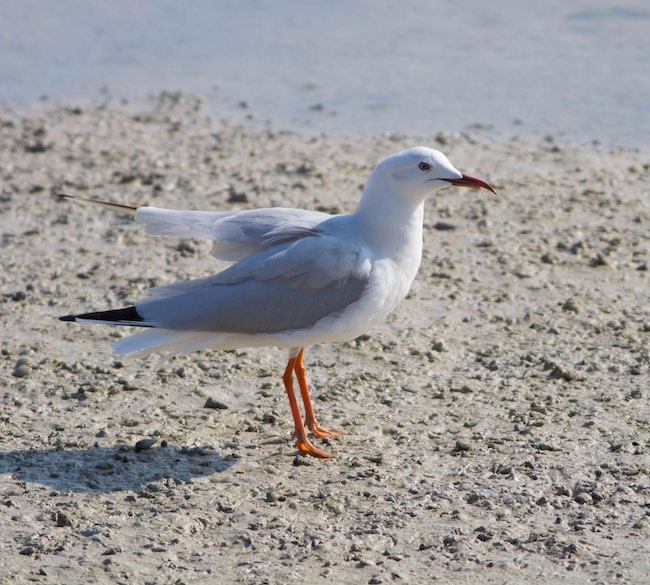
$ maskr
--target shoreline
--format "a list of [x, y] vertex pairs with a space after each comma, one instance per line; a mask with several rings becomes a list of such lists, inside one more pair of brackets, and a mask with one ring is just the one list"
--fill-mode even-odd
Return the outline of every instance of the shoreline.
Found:
[[545, 143], [553, 143], [570, 148], [591, 148], [615, 151], [650, 152], [650, 144], [615, 142], [609, 142], [593, 137], [578, 138], [565, 131], [544, 132], [532, 129], [527, 130], [528, 122], [517, 119], [503, 126], [493, 123], [478, 120], [458, 128], [441, 127], [433, 129], [428, 134], [424, 129], [419, 132], [385, 131], [365, 129], [354, 132], [340, 131], [323, 131], [319, 129], [326, 117], [338, 115], [333, 111], [322, 113], [319, 108], [310, 107], [295, 115], [293, 122], [282, 123], [258, 113], [255, 108], [241, 99], [175, 90], [166, 90], [135, 96], [121, 96], [114, 94], [110, 88], [102, 88], [94, 94], [68, 98], [46, 95], [25, 104], [0, 104], [0, 112], [11, 114], [49, 112], [55, 110], [89, 110], [106, 109], [132, 111], [147, 111], [163, 97], [170, 100], [191, 100], [200, 113], [212, 118], [241, 126], [254, 133], [268, 131], [295, 134], [304, 138], [326, 137], [333, 141], [347, 142], [361, 140], [367, 142], [385, 137], [412, 138], [423, 140], [427, 137], [439, 135], [461, 135], [475, 140], [502, 143], [516, 141], [531, 145], [541, 145]]

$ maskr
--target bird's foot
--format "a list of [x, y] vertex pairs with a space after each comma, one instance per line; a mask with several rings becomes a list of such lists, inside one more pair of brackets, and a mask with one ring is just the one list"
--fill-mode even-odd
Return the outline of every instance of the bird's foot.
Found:
[[302, 452], [309, 455], [321, 458], [330, 458], [334, 456], [319, 449], [305, 436], [298, 436], [297, 438], [296, 447]]
[[345, 430], [339, 429], [327, 429], [320, 426], [316, 420], [311, 421], [306, 421], [306, 425], [314, 435], [319, 438], [337, 438], [342, 436], [346, 434]]

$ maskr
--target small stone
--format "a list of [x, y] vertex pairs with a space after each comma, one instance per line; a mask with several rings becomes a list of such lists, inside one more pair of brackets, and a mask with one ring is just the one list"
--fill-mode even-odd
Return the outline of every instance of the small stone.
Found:
[[535, 445], [537, 449], [538, 449], [542, 451], [547, 451], [556, 452], [561, 451], [561, 449], [552, 445], [548, 443], [542, 442], [540, 442]]
[[121, 552], [122, 549], [118, 547], [111, 547], [106, 549], [100, 554], [103, 556], [111, 556]]
[[204, 408], [207, 408], [221, 410], [225, 410], [229, 408], [226, 404], [211, 397], [208, 397], [204, 405]]
[[176, 250], [180, 252], [182, 256], [187, 257], [194, 255], [197, 251], [196, 245], [192, 242], [188, 240], [183, 240], [176, 246]]
[[19, 554], [24, 555], [28, 555], [26, 556], [32, 555], [36, 552], [35, 551], [34, 547], [30, 546], [24, 546], [19, 552]]
[[450, 389], [451, 392], [455, 392], [463, 394], [468, 394], [473, 393], [473, 389], [467, 385], [465, 384], [459, 388], [455, 387]]
[[439, 220], [433, 225], [434, 229], [441, 231], [448, 231], [457, 229], [457, 226], [449, 222], [443, 221], [444, 220]]
[[582, 492], [574, 496], [573, 500], [579, 504], [585, 505], [592, 504], [593, 500], [590, 494], [585, 492]]
[[443, 352], [447, 352], [448, 348], [446, 344], [443, 339], [437, 339], [439, 340], [434, 340], [431, 345], [431, 349], [434, 351], [442, 353]]
[[73, 525], [71, 520], [64, 512], [57, 511], [53, 516], [57, 527], [70, 527]]
[[461, 440], [457, 440], [454, 447], [454, 451], [459, 452], [465, 452], [471, 450], [471, 444], [465, 441]]
[[606, 258], [601, 254], [597, 254], [596, 256], [590, 259], [589, 264], [590, 267], [597, 267], [606, 266], [608, 263]]
[[19, 291], [10, 296], [11, 300], [17, 302], [25, 300], [27, 297], [25, 291]]
[[565, 367], [555, 364], [552, 370], [548, 376], [551, 379], [560, 379], [568, 382], [572, 381], [576, 379], [576, 374], [572, 371]]
[[231, 203], [247, 203], [249, 200], [247, 193], [231, 191], [229, 195], [228, 202]]
[[555, 264], [559, 261], [558, 260], [557, 256], [549, 252], [543, 254], [540, 258], [541, 261], [546, 264]]
[[13, 374], [14, 377], [21, 378], [28, 376], [32, 372], [32, 368], [29, 366], [25, 364], [24, 364], [15, 368], [12, 374]]
[[456, 543], [456, 539], [457, 538], [452, 535], [447, 535], [443, 537], [443, 545], [446, 546], [450, 546]]
[[562, 305], [562, 310], [565, 311], [570, 312], [577, 313], [579, 312], [579, 308], [574, 299], [567, 299]]
[[486, 542], [492, 539], [493, 539], [493, 535], [491, 532], [487, 531], [483, 530], [485, 531], [480, 531], [477, 535], [477, 539], [483, 542]]
[[45, 152], [49, 150], [53, 147], [52, 143], [46, 142], [40, 139], [35, 139], [27, 142], [24, 146], [25, 152], [32, 153], [41, 153]]
[[512, 466], [505, 464], [501, 463], [499, 464], [494, 466], [493, 471], [498, 474], [503, 475], [510, 475], [512, 472]]
[[157, 441], [156, 439], [152, 438], [145, 438], [137, 441], [134, 448], [136, 452], [139, 452], [150, 449]]
[[309, 466], [313, 465], [312, 461], [309, 459], [305, 457], [301, 456], [296, 456], [293, 460], [292, 464], [296, 467], [301, 466]]

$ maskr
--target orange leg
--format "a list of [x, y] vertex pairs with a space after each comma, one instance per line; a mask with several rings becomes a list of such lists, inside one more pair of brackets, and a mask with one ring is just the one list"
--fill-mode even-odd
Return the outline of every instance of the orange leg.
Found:
[[298, 356], [289, 359], [288, 363], [283, 376], [283, 380], [289, 401], [294, 422], [295, 430], [294, 434], [297, 440], [296, 447], [303, 452], [315, 456], [323, 458], [329, 458], [333, 456], [320, 450], [314, 446], [308, 438], [303, 422], [299, 407], [296, 399], [293, 387], [293, 373]]
[[317, 421], [311, 402], [305, 375], [306, 369], [303, 364], [304, 348], [301, 348], [295, 359], [293, 367], [297, 377], [304, 406], [307, 426], [317, 438], [335, 438], [344, 435], [345, 431], [338, 429], [328, 429], [321, 427]]

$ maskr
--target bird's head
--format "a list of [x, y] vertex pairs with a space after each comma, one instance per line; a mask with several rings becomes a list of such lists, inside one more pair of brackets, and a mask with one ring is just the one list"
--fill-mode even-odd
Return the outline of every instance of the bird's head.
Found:
[[444, 154], [439, 151], [426, 147], [415, 147], [395, 154], [381, 161], [375, 168], [371, 176], [380, 180], [383, 184], [390, 185], [391, 190], [399, 196], [414, 202], [422, 201], [437, 189], [450, 185], [468, 187], [478, 189], [483, 188], [496, 193], [488, 183], [461, 173], [452, 165]]

